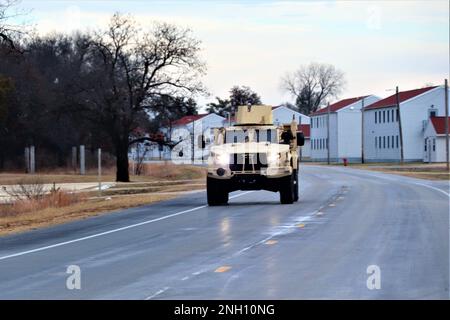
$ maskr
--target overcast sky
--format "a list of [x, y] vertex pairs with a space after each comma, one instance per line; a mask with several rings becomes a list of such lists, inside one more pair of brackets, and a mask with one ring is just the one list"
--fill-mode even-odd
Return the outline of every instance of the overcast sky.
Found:
[[202, 41], [202, 57], [208, 65], [208, 73], [203, 80], [211, 93], [211, 98], [199, 100], [203, 104], [217, 96], [226, 97], [231, 85], [247, 85], [260, 94], [264, 103], [276, 105], [285, 101], [292, 101], [291, 97], [280, 89], [280, 78], [288, 71], [294, 70], [300, 65], [315, 61], [333, 64], [345, 73], [347, 85], [341, 98], [371, 94], [376, 94], [382, 97], [392, 94], [386, 90], [399, 85], [401, 90], [423, 87], [426, 83], [441, 84], [449, 73], [449, 1], [323, 1], [114, 1], [57, 1], [23, 0], [20, 7], [31, 11], [26, 18], [42, 33], [55, 31], [70, 32], [75, 29], [96, 28], [106, 25], [110, 16], [116, 11], [133, 14], [143, 24], [150, 25], [152, 21], [166, 21], [193, 29], [195, 36]]

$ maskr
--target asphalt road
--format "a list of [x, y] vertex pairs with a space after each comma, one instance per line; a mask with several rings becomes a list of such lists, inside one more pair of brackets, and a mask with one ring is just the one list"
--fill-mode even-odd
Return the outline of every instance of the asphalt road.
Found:
[[[284, 299], [449, 299], [449, 183], [428, 181], [340, 167], [304, 166], [301, 175], [300, 201], [292, 205], [279, 205], [277, 193], [265, 192], [234, 192], [228, 206], [211, 208], [206, 206], [205, 192], [201, 192], [169, 201], [41, 230], [0, 238], [0, 299]], [[69, 265], [78, 265], [81, 271], [81, 289], [68, 290], [66, 284], [69, 276], [66, 272]], [[367, 268], [372, 265], [379, 266], [380, 289], [369, 290], [367, 286]]]

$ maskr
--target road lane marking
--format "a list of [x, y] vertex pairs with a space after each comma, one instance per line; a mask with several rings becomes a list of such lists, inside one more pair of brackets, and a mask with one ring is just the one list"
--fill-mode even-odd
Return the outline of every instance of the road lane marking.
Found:
[[231, 268], [231, 266], [223, 266], [219, 267], [213, 272], [218, 273], [223, 273], [229, 271]]
[[303, 228], [305, 227], [305, 224], [303, 223], [301, 223], [296, 225], [298, 226], [296, 227]]
[[329, 207], [335, 207], [335, 204], [331, 203], [333, 204], [329, 204]]
[[267, 245], [273, 245], [277, 243], [279, 241], [275, 240], [269, 240], [264, 243]]
[[[91, 239], [114, 233], [130, 229], [152, 223], [168, 219], [177, 216], [199, 210], [208, 207], [208, 205], [203, 205], [197, 207], [168, 215], [161, 217], [149, 220], [138, 223], [115, 229], [95, 234], [88, 236], [75, 239], [46, 246], [17, 253], [0, 257], [0, 261], [12, 258], [46, 250], [58, 247]], [[241, 193], [230, 197], [230, 199], [236, 198], [253, 192], [252, 190], [247, 192]]]
[[169, 287], [166, 287], [162, 289], [156, 292], [156, 293], [145, 298], [145, 300], [151, 300], [151, 299], [156, 297], [156, 296], [160, 295], [169, 289]]

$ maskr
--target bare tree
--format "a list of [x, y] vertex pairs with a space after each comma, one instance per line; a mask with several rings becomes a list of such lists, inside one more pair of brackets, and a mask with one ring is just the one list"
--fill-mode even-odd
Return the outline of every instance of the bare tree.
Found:
[[85, 99], [85, 109], [81, 110], [86, 116], [95, 121], [107, 132], [114, 147], [117, 163], [116, 180], [124, 182], [129, 182], [128, 163], [128, 150], [131, 143], [140, 141], [131, 141], [131, 133], [137, 128], [140, 118], [147, 116], [147, 112], [151, 111], [153, 99], [163, 96], [180, 96], [191, 95], [205, 91], [199, 79], [205, 72], [205, 66], [198, 56], [200, 49], [200, 42], [193, 38], [189, 29], [183, 29], [170, 24], [164, 23], [155, 24], [151, 30], [142, 31], [131, 17], [116, 13], [112, 18], [108, 29], [102, 32], [98, 32], [91, 44], [90, 56], [87, 61], [87, 76], [80, 82], [84, 85]]
[[4, 43], [8, 46], [10, 50], [20, 51], [17, 47], [14, 40], [18, 35], [22, 35], [24, 32], [24, 25], [20, 26], [9, 23], [13, 18], [17, 18], [19, 16], [24, 14], [18, 10], [14, 9], [20, 1], [18, 0], [0, 0], [0, 43]]
[[333, 65], [327, 64], [311, 63], [308, 65], [304, 65], [294, 72], [286, 74], [286, 75], [282, 80], [282, 88], [295, 97], [296, 101], [295, 103], [300, 112], [308, 114], [317, 110], [319, 107], [324, 105], [329, 99], [334, 98], [340, 94], [345, 84], [344, 76], [343, 72], [337, 69]]

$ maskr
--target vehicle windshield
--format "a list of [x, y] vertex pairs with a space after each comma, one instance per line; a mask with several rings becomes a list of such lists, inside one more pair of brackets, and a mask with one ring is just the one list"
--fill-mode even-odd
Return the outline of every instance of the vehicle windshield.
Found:
[[232, 130], [227, 130], [226, 132], [225, 143], [233, 143], [254, 142], [264, 142], [277, 143], [277, 138], [276, 129], [236, 129]]

